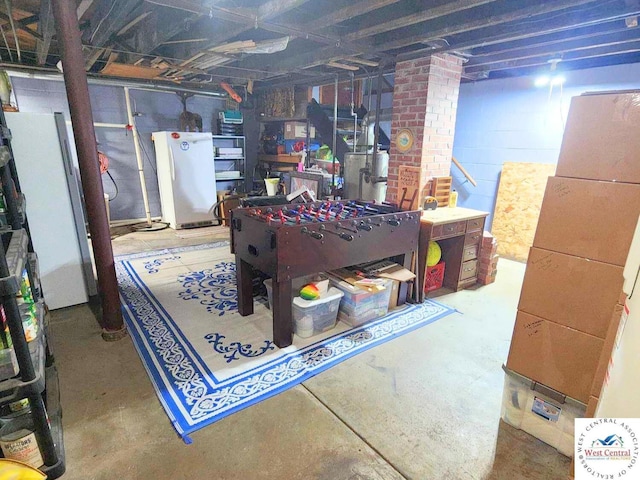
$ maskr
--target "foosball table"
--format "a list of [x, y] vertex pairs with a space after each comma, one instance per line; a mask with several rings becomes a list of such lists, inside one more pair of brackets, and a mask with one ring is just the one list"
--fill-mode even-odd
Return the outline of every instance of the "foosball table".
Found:
[[[232, 250], [236, 258], [236, 267], [239, 313], [244, 316], [253, 314], [252, 267], [272, 277], [273, 342], [280, 348], [290, 346], [293, 338], [292, 309], [292, 280], [299, 277], [390, 257], [405, 268], [411, 269], [413, 255], [417, 253], [421, 211], [401, 211], [394, 205], [354, 201], [325, 201], [302, 204], [293, 204], [254, 208], [233, 209], [231, 226]], [[399, 290], [399, 303], [404, 303], [411, 292], [404, 282]]]

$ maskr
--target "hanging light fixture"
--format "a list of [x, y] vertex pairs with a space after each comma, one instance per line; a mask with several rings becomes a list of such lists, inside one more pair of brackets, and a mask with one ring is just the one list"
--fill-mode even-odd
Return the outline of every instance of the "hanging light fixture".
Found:
[[566, 80], [565, 76], [556, 72], [557, 67], [558, 63], [563, 59], [560, 58], [555, 58], [548, 61], [550, 64], [550, 74], [546, 74], [538, 76], [534, 81], [534, 85], [539, 88], [549, 86], [558, 86], [563, 85]]

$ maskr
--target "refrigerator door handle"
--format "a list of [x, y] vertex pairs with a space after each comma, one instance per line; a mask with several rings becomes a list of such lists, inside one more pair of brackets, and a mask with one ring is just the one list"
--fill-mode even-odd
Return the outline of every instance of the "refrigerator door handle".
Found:
[[174, 157], [173, 150], [172, 146], [169, 146], [170, 167], [171, 178], [174, 182], [175, 180], [175, 170]]
[[62, 154], [63, 163], [67, 173], [67, 175], [71, 176], [75, 176], [71, 162], [71, 154], [69, 146], [67, 139], [62, 139], [63, 155]]

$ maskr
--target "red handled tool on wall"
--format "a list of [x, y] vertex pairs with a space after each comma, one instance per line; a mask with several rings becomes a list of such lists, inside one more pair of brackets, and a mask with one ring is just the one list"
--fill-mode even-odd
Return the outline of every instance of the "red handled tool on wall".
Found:
[[229, 84], [225, 82], [221, 82], [220, 85], [229, 95], [233, 100], [239, 103], [243, 102], [240, 96]]

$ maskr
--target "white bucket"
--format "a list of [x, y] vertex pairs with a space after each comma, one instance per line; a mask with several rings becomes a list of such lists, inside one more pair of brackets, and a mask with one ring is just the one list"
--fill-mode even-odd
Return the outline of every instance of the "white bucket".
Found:
[[268, 178], [264, 180], [265, 182], [266, 189], [268, 197], [269, 196], [275, 196], [277, 193], [277, 188], [280, 181], [280, 179], [278, 178]]

